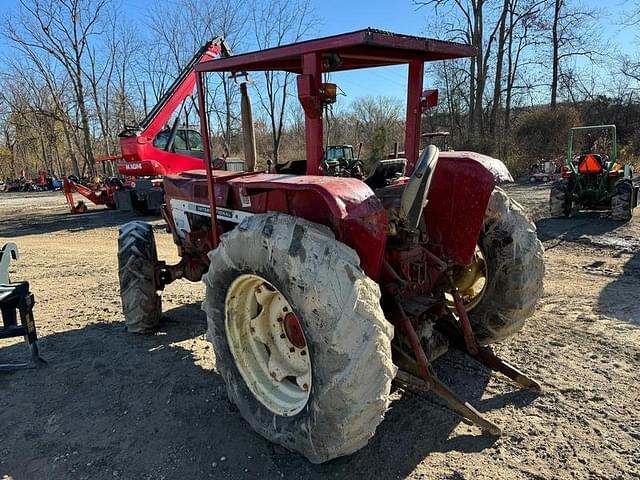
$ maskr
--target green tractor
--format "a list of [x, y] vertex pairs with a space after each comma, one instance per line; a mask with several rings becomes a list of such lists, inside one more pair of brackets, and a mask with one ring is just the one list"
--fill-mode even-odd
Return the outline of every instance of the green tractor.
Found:
[[[549, 203], [551, 216], [570, 216], [574, 206], [581, 209], [610, 209], [612, 219], [626, 221], [631, 220], [633, 208], [637, 207], [638, 189], [632, 182], [632, 169], [630, 165], [618, 163], [616, 129], [615, 125], [597, 125], [571, 128], [569, 132], [567, 156], [567, 163], [562, 167], [561, 180], [554, 183], [551, 189]], [[583, 145], [578, 153], [574, 153], [574, 139], [578, 136], [582, 137]]]
[[325, 148], [321, 166], [325, 174], [331, 176], [337, 176], [357, 178], [362, 179], [364, 176], [364, 163], [359, 159], [362, 143], [360, 143], [357, 156], [354, 157], [353, 145], [329, 145]]

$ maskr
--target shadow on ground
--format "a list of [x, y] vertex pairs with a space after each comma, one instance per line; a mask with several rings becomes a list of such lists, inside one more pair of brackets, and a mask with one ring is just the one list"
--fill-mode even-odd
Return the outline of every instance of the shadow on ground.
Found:
[[614, 280], [606, 285], [601, 291], [595, 308], [600, 314], [633, 324], [640, 325], [640, 318], [638, 315], [638, 292], [640, 292], [640, 251], [636, 251], [623, 266], [623, 273]]
[[159, 215], [142, 216], [136, 213], [111, 210], [104, 208], [96, 207], [83, 214], [41, 212], [26, 213], [21, 217], [12, 216], [0, 219], [0, 237], [11, 238], [27, 235], [46, 234], [62, 231], [74, 232], [104, 227], [118, 226], [129, 221], [138, 219], [149, 221], [158, 219]]
[[[52, 335], [42, 339], [42, 355], [51, 363], [46, 369], [0, 374], [0, 423], [3, 427], [3, 441], [0, 445], [0, 472], [18, 480], [36, 478], [64, 479], [71, 478], [109, 479], [118, 478], [206, 478], [210, 477], [247, 478], [322, 478], [326, 477], [347, 478], [357, 472], [360, 477], [386, 478], [407, 476], [431, 452], [477, 452], [492, 446], [496, 437], [477, 434], [449, 437], [461, 420], [436, 401], [407, 393], [394, 403], [370, 444], [352, 456], [335, 460], [323, 465], [311, 465], [303, 458], [268, 442], [254, 433], [228, 401], [223, 380], [212, 369], [211, 350], [200, 340], [205, 330], [205, 318], [197, 303], [168, 311], [160, 331], [154, 336], [138, 336], [125, 333], [122, 322], [89, 325], [80, 329]], [[516, 390], [502, 396], [481, 400], [491, 373], [460, 354], [450, 353], [436, 364], [439, 375], [453, 390], [485, 412], [510, 404], [519, 407], [529, 404], [536, 396]], [[0, 363], [17, 360], [27, 353], [23, 343], [0, 348]], [[204, 351], [205, 360], [197, 363], [193, 352], [196, 347]]]
[[554, 239], [559, 239], [567, 241], [580, 241], [587, 237], [601, 236], [625, 227], [625, 223], [613, 220], [604, 212], [591, 212], [579, 212], [568, 218], [563, 217], [557, 218], [541, 218], [536, 221], [539, 239], [543, 242]]

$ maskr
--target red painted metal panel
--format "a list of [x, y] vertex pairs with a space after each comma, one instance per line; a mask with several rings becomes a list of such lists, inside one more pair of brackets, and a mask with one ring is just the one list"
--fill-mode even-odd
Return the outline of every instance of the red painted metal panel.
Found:
[[412, 62], [409, 64], [408, 75], [407, 108], [406, 115], [405, 146], [405, 157], [407, 158], [406, 175], [409, 176], [412, 174], [419, 156], [420, 142], [421, 119], [422, 115], [421, 102], [423, 87], [423, 82], [424, 62]]
[[478, 162], [470, 158], [446, 158], [439, 158], [428, 194], [428, 201], [424, 213], [431, 251], [444, 260], [462, 265], [470, 264], [477, 243], [489, 198], [495, 186], [495, 180], [492, 174]]
[[[277, 211], [301, 217], [330, 227], [338, 239], [356, 250], [361, 260], [361, 266], [367, 275], [375, 280], [379, 278], [386, 237], [387, 215], [380, 202], [369, 187], [359, 180], [347, 178], [312, 176], [302, 176], [214, 171], [216, 199], [217, 205], [257, 213]], [[203, 170], [166, 177], [164, 182], [166, 203], [175, 198], [209, 205], [206, 175]], [[251, 207], [243, 207], [240, 197], [241, 190], [251, 199]]]
[[153, 139], [147, 140], [146, 137], [128, 137], [124, 138], [120, 138], [120, 145], [124, 162], [118, 162], [118, 172], [127, 176], [155, 176], [172, 174], [187, 170], [202, 169], [205, 165], [203, 159], [191, 156], [166, 151], [162, 149], [155, 147], [152, 142]]
[[444, 158], [452, 160], [470, 159], [479, 163], [490, 172], [491, 172], [498, 183], [509, 181], [514, 181], [506, 165], [500, 160], [493, 157], [475, 152], [465, 151], [442, 151], [439, 155], [439, 159], [444, 159]]
[[[312, 53], [304, 55], [303, 61], [304, 67], [304, 71], [303, 80], [305, 77], [308, 81], [301, 82], [307, 89], [307, 91], [299, 92], [300, 99], [306, 98], [307, 100], [303, 105], [305, 113], [305, 130], [307, 169], [306, 171], [307, 175], [317, 175], [321, 174], [320, 166], [322, 161], [323, 153], [323, 123], [322, 116], [321, 79], [322, 71], [321, 58], [319, 54]], [[314, 103], [317, 108], [312, 108]]]

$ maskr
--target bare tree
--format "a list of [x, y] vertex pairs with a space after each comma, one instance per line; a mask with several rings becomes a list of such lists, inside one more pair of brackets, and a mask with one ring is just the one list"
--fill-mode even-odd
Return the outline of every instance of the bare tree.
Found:
[[[503, 0], [502, 7], [499, 11], [497, 19], [493, 18], [489, 9], [490, 5], [488, 0], [471, 0], [467, 1], [455, 0], [413, 0], [418, 6], [433, 6], [437, 15], [441, 9], [451, 19], [446, 23], [447, 36], [453, 40], [462, 40], [477, 47], [477, 55], [470, 59], [469, 74], [469, 90], [470, 94], [469, 109], [469, 125], [470, 133], [476, 132], [484, 133], [484, 116], [483, 105], [485, 97], [485, 92], [490, 70], [490, 62], [492, 58], [492, 51], [500, 31], [501, 39], [500, 45], [504, 48], [504, 32], [500, 29], [504, 27], [509, 4], [509, 0]], [[503, 60], [499, 60], [501, 69]]]
[[[159, 65], [155, 66], [148, 77], [156, 99], [160, 97], [170, 83], [184, 67], [193, 54], [205, 43], [219, 36], [224, 38], [228, 46], [233, 50], [244, 47], [246, 43], [249, 13], [247, 0], [183, 0], [178, 9], [175, 2], [167, 0], [152, 18], [151, 22], [154, 38], [154, 43], [160, 50], [156, 55]], [[217, 129], [223, 143], [229, 147], [232, 142], [232, 138], [239, 127], [238, 100], [238, 87], [234, 80], [225, 74], [207, 75], [207, 103], [211, 109], [207, 116], [213, 115]], [[187, 122], [197, 114], [197, 104], [192, 97], [184, 106], [184, 115]], [[172, 11], [172, 22], [168, 24], [166, 20], [166, 11]]]
[[[256, 44], [259, 49], [264, 49], [298, 41], [313, 31], [318, 22], [309, 0], [303, 0], [299, 2], [290, 2], [286, 0], [265, 0], [256, 4], [252, 15]], [[261, 107], [266, 113], [271, 128], [272, 144], [272, 159], [277, 164], [284, 130], [286, 107], [292, 75], [288, 72], [268, 71], [263, 73], [264, 91], [257, 89]]]
[[595, 21], [598, 16], [598, 10], [591, 8], [586, 8], [576, 4], [569, 0], [552, 0], [550, 29], [551, 35], [552, 65], [550, 99], [550, 104], [552, 109], [556, 107], [559, 87], [559, 81], [563, 64], [570, 59], [578, 57], [585, 57], [592, 60], [599, 55], [599, 50], [603, 46], [595, 44], [593, 32], [597, 31]]
[[[504, 118], [504, 126], [507, 131], [511, 128], [511, 121], [512, 105], [515, 97], [521, 92], [531, 88], [531, 78], [534, 73], [530, 70], [524, 75], [520, 75], [521, 69], [531, 66], [538, 67], [539, 63], [536, 59], [526, 56], [526, 52], [543, 44], [544, 31], [540, 26], [540, 17], [543, 12], [546, 0], [512, 0], [507, 22], [508, 23], [506, 45], [507, 68], [504, 91], [505, 95]], [[515, 85], [519, 78], [523, 80], [522, 85]]]
[[489, 119], [489, 132], [492, 136], [495, 132], [497, 123], [497, 115], [501, 103], [503, 72], [503, 67], [505, 47], [507, 36], [507, 20], [509, 11], [512, 7], [513, 0], [503, 0], [502, 10], [498, 20], [497, 48], [496, 59], [496, 65], [494, 79], [494, 88], [492, 102]]
[[[67, 144], [67, 150], [71, 163], [72, 170], [75, 175], [80, 175], [75, 149], [78, 145], [72, 132], [78, 130], [78, 126], [70, 121], [68, 105], [73, 104], [73, 99], [68, 98], [69, 81], [67, 76], [57, 68], [56, 64], [47, 56], [36, 56], [33, 51], [21, 51], [25, 55], [11, 61], [7, 59], [11, 74], [3, 76], [3, 87], [0, 96], [11, 111], [10, 122], [16, 126], [16, 131], [27, 132], [31, 129], [39, 129], [42, 122], [37, 119], [52, 120], [59, 123], [46, 126], [50, 129], [43, 131], [41, 136], [49, 138], [50, 143], [54, 142], [51, 135], [58, 124], [62, 130]], [[61, 163], [60, 174], [66, 173], [66, 168]], [[22, 142], [24, 140], [17, 135], [16, 141]]]
[[403, 116], [403, 106], [400, 100], [396, 98], [383, 96], [377, 97], [366, 96], [358, 98], [352, 102], [353, 113], [349, 120], [357, 129], [353, 138], [366, 140], [369, 161], [375, 161], [385, 158], [394, 141], [398, 141], [402, 135], [404, 125]]
[[95, 161], [92, 144], [91, 128], [85, 90], [84, 64], [92, 37], [100, 34], [102, 15], [109, 0], [19, 0], [20, 8], [17, 16], [4, 21], [4, 31], [9, 40], [23, 49], [50, 55], [65, 69], [72, 84], [82, 129], [85, 159], [91, 172], [95, 172]]

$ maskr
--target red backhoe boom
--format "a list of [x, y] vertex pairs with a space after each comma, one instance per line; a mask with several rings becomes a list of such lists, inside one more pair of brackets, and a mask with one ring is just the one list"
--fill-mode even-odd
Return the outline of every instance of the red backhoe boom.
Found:
[[136, 177], [134, 182], [124, 183], [118, 180], [119, 188], [111, 188], [112, 180], [94, 188], [86, 187], [65, 177], [64, 191], [72, 213], [83, 213], [87, 206], [82, 202], [75, 204], [72, 192], [77, 192], [95, 204], [126, 210], [139, 210], [146, 211], [159, 209], [163, 201], [163, 189], [159, 177], [205, 167], [202, 139], [199, 130], [179, 127], [179, 111], [170, 127], [169, 122], [178, 109], [182, 109], [185, 101], [193, 93], [196, 80], [195, 65], [217, 58], [230, 56], [231, 52], [223, 37], [216, 37], [205, 44], [198, 50], [158, 102], [139, 124], [128, 126], [119, 135], [120, 139], [121, 155], [106, 157], [96, 160], [116, 160], [118, 173], [126, 177]]
[[118, 164], [119, 173], [128, 176], [160, 176], [204, 167], [204, 156], [199, 130], [178, 129], [177, 117], [170, 129], [166, 128], [173, 114], [194, 91], [196, 77], [195, 66], [218, 57], [226, 57], [232, 54], [223, 37], [217, 37], [201, 47], [157, 104], [138, 125], [128, 127], [119, 135], [123, 161]]

